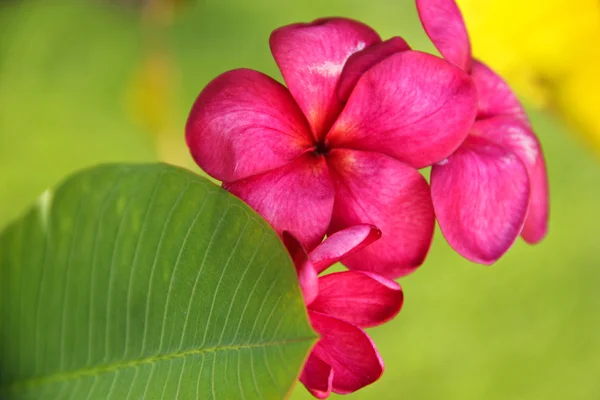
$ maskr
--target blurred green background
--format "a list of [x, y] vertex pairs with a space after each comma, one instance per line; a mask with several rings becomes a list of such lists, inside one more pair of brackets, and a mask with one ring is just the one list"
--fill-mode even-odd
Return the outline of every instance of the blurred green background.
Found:
[[[280, 78], [268, 47], [269, 32], [280, 25], [332, 15], [355, 17], [373, 26], [385, 37], [402, 34], [416, 49], [433, 50], [420, 29], [412, 0], [329, 0], [277, 1], [207, 0], [178, 5], [172, 19], [163, 8], [124, 6], [117, 0], [75, 0], [71, 1], [13, 0], [0, 3], [0, 227], [17, 216], [43, 191], [76, 169], [102, 162], [167, 160], [199, 172], [185, 150], [183, 129], [190, 106], [204, 84], [223, 71], [239, 67], [254, 68]], [[349, 398], [410, 399], [600, 399], [600, 201], [600, 164], [596, 155], [553, 115], [530, 111], [546, 153], [551, 185], [551, 216], [549, 237], [534, 248], [521, 241], [496, 265], [487, 267], [471, 264], [452, 252], [438, 231], [428, 260], [416, 273], [401, 280], [406, 296], [405, 308], [394, 321], [370, 331], [387, 365], [383, 379]], [[311, 398], [300, 384], [292, 394], [293, 399]]]

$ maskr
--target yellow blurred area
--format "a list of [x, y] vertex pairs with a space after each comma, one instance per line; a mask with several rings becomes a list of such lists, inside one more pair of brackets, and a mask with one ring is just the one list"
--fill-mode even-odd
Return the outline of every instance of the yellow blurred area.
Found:
[[178, 69], [172, 59], [172, 55], [169, 47], [167, 30], [171, 27], [175, 14], [183, 6], [184, 0], [149, 0], [143, 4], [140, 14], [142, 31], [142, 44], [145, 54], [139, 66], [135, 71], [127, 93], [126, 100], [128, 113], [133, 121], [146, 131], [152, 135], [156, 146], [157, 157], [161, 160], [176, 164], [182, 164], [176, 160], [185, 159], [185, 150], [181, 145], [181, 138], [177, 135], [179, 127], [176, 122], [175, 111], [177, 107]]
[[487, 63], [501, 74], [526, 101], [535, 106], [555, 109], [566, 121], [585, 134], [600, 151], [600, 114], [597, 110], [600, 102], [600, 48], [597, 44], [600, 37], [600, 1], [594, 0], [458, 0], [471, 37], [474, 55]]

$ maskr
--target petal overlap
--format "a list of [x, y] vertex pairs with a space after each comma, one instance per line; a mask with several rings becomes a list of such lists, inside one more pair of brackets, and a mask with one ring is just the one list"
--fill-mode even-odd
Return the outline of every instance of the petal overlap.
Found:
[[342, 72], [337, 90], [339, 99], [345, 103], [348, 99], [357, 82], [366, 71], [393, 54], [411, 49], [407, 42], [400, 37], [394, 37], [387, 40], [355, 53], [349, 58], [344, 67]]
[[444, 60], [431, 55], [415, 51], [404, 51], [392, 55], [377, 64], [361, 76], [343, 111], [327, 136], [327, 140], [332, 147], [365, 150], [386, 154], [417, 168], [425, 167], [446, 158], [461, 144], [467, 135], [476, 115], [477, 95], [472, 81], [466, 73]]
[[239, 69], [224, 73], [209, 83], [196, 100], [189, 116], [186, 127], [186, 140], [191, 153], [198, 165], [211, 176], [222, 181], [235, 181], [286, 165], [305, 151], [311, 144], [311, 137], [304, 116], [285, 87], [271, 78], [259, 72], [246, 69]]
[[328, 237], [325, 241], [318, 245], [310, 254], [310, 260], [319, 274], [327, 268], [346, 257], [378, 240], [381, 236], [381, 232], [376, 226], [365, 224], [359, 224], [334, 233]]
[[320, 338], [311, 352], [301, 374], [300, 379], [313, 396], [326, 399], [332, 391], [339, 393], [351, 393], [377, 380], [383, 371], [383, 364], [375, 346], [366, 333], [359, 328], [378, 325], [390, 319], [398, 313], [403, 303], [403, 294], [399, 285], [395, 282], [372, 273], [352, 271], [330, 274], [318, 278], [310, 260], [312, 258], [328, 263], [335, 259], [342, 258], [378, 239], [380, 232], [376, 227], [364, 224], [344, 229], [329, 237], [319, 246], [307, 255], [304, 247], [291, 233], [283, 231], [283, 241], [294, 262], [312, 326], [319, 333]]
[[526, 217], [530, 193], [529, 180], [526, 168], [517, 155], [482, 137], [470, 137], [460, 149], [445, 161], [433, 166], [431, 176], [431, 188], [434, 207], [442, 231], [449, 244], [460, 254], [472, 261], [484, 264], [491, 264], [503, 255], [515, 241], [521, 231]]
[[319, 278], [319, 294], [310, 306], [311, 310], [317, 311], [340, 319], [362, 328], [377, 326], [393, 318], [401, 309], [403, 302], [403, 293], [399, 285], [393, 281], [371, 273], [359, 271], [345, 271], [326, 275]]
[[471, 76], [478, 92], [478, 119], [483, 119], [496, 116], [504, 115], [516, 117], [528, 124], [528, 119], [524, 110], [520, 102], [507, 83], [486, 65], [479, 60], [473, 60]]
[[336, 92], [338, 81], [345, 63], [352, 54], [381, 41], [379, 35], [371, 28], [360, 22], [344, 18], [329, 18], [317, 20], [308, 24], [293, 24], [275, 30], [271, 35], [270, 42], [271, 50], [289, 90], [308, 120], [315, 138], [319, 139], [323, 137], [337, 116], [342, 106]]
[[312, 395], [319, 399], [326, 399], [331, 393], [334, 374], [332, 367], [313, 353], [311, 353], [308, 358], [299, 379], [302, 382]]
[[354, 225], [367, 223], [377, 226], [382, 232], [381, 239], [344, 259], [342, 263], [351, 269], [375, 272], [389, 278], [395, 278], [410, 273], [424, 261], [432, 240], [434, 225], [434, 216], [429, 187], [426, 181], [418, 171], [388, 156], [379, 153], [340, 149], [331, 150], [328, 160], [335, 185], [336, 195], [329, 235]]
[[[525, 223], [522, 227], [521, 235], [527, 243], [534, 244], [542, 240], [547, 234], [549, 213], [548, 180], [545, 162], [541, 147], [523, 107], [514, 93], [506, 82], [483, 62], [472, 58], [469, 38], [463, 18], [455, 0], [417, 0], [417, 7], [424, 29], [443, 57], [470, 73], [478, 94], [478, 107], [476, 121], [471, 136], [485, 137], [508, 152], [518, 157], [527, 169], [530, 187], [530, 195]], [[457, 241], [460, 236], [464, 242], [466, 231], [456, 236], [454, 232], [457, 226], [444, 226], [445, 222], [455, 224], [438, 217], [443, 233], [456, 250], [459, 245], [461, 254], [476, 252], [466, 257], [485, 263], [490, 263], [497, 259], [496, 254], [502, 254], [507, 248], [507, 244], [514, 235], [517, 211], [505, 216], [512, 218], [505, 223], [512, 228], [502, 232], [507, 236], [492, 238], [487, 249], [469, 250], [466, 244]], [[432, 186], [441, 186], [435, 182], [437, 175], [448, 180], [451, 168], [433, 167], [439, 172], [432, 174]], [[492, 161], [488, 156], [480, 158], [484, 170], [492, 171]], [[472, 148], [457, 152], [459, 158], [467, 158], [467, 154], [477, 154]], [[513, 205], [522, 201], [522, 191], [513, 198], [505, 200]], [[475, 185], [464, 182], [469, 187], [457, 188], [458, 191], [472, 190]], [[495, 164], [502, 165], [506, 157], [498, 152], [499, 158]], [[436, 212], [442, 207], [440, 199], [441, 194], [433, 195], [438, 198]], [[460, 164], [454, 155], [447, 160], [454, 160], [454, 164]], [[479, 182], [481, 187], [492, 184], [489, 182]], [[507, 182], [497, 182], [497, 187], [503, 186]], [[448, 206], [454, 200], [448, 199], [444, 207]], [[473, 240], [470, 244], [480, 248], [481, 243], [476, 245]], [[482, 204], [489, 200], [484, 196]], [[460, 182], [460, 178], [449, 180]], [[504, 198], [510, 194], [505, 191]], [[446, 232], [454, 237], [449, 238]]]
[[312, 303], [318, 294], [318, 275], [316, 270], [310, 260], [306, 251], [300, 242], [293, 235], [286, 231], [284, 231], [282, 235], [282, 240], [290, 255], [295, 266], [299, 282], [305, 302], [308, 305]]
[[331, 218], [334, 199], [334, 190], [326, 162], [322, 156], [316, 156], [308, 152], [287, 165], [272, 171], [234, 182], [227, 182], [223, 184], [224, 188], [243, 200], [271, 224], [274, 229], [280, 234], [284, 231], [289, 231], [310, 251], [322, 240]]
[[537, 243], [545, 237], [548, 227], [549, 204], [548, 179], [543, 152], [538, 139], [527, 122], [510, 115], [502, 115], [475, 122], [472, 131], [472, 135], [484, 137], [505, 148], [517, 155], [526, 167], [529, 177], [531, 194], [527, 218], [522, 233], [523, 238], [529, 243]]
[[467, 30], [461, 13], [455, 1], [453, 0], [417, 0], [416, 3], [420, 19], [427, 34], [442, 56], [462, 69], [468, 72], [470, 70], [472, 57], [471, 52], [471, 46]]
[[332, 382], [332, 391], [341, 394], [351, 393], [377, 380], [383, 372], [384, 366], [373, 342], [363, 330], [349, 323], [330, 316], [313, 311], [309, 311], [310, 322], [321, 337], [313, 349], [312, 353], [331, 366], [334, 372]]

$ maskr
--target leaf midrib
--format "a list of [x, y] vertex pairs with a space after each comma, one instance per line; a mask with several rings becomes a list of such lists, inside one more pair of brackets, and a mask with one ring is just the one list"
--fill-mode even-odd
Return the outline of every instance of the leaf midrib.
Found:
[[85, 377], [91, 377], [113, 372], [123, 369], [130, 368], [134, 368], [143, 365], [157, 363], [163, 361], [183, 358], [196, 355], [203, 355], [207, 353], [215, 353], [221, 351], [233, 351], [283, 345], [292, 343], [307, 342], [312, 342], [316, 341], [317, 337], [301, 337], [299, 338], [247, 344], [218, 346], [174, 352], [161, 355], [155, 355], [139, 359], [118, 362], [94, 367], [56, 373], [41, 377], [35, 377], [13, 382], [4, 388], [0, 387], [0, 393], [7, 393], [33, 387], [37, 387], [46, 384], [65, 382], [78, 379]]

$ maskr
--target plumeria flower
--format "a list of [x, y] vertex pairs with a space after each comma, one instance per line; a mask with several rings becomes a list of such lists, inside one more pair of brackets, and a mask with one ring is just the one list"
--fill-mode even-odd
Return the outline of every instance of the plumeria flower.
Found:
[[266, 219], [278, 233], [289, 230], [311, 251], [324, 236], [360, 223], [374, 224], [382, 230], [383, 238], [373, 245], [345, 259], [345, 265], [352, 269], [377, 272], [388, 277], [396, 277], [409, 273], [423, 262], [431, 243], [434, 225], [434, 216], [428, 184], [416, 169], [444, 160], [463, 142], [475, 117], [476, 109], [476, 91], [468, 75], [447, 61], [431, 55], [410, 50], [400, 37], [383, 43], [372, 28], [353, 20], [334, 18], [318, 20], [309, 24], [295, 24], [277, 29], [271, 34], [270, 47], [288, 88], [258, 71], [242, 69], [226, 72], [209, 83], [196, 100], [186, 125], [186, 139], [192, 155], [199, 166], [216, 179], [223, 181], [223, 187], [242, 199]]
[[393, 318], [401, 309], [403, 302], [403, 293], [398, 283], [371, 272], [355, 271], [338, 272], [318, 277], [316, 276], [338, 261], [360, 250], [377, 240], [382, 235], [378, 228], [370, 225], [357, 225], [337, 232], [329, 237], [312, 251], [308, 255], [302, 245], [290, 234], [284, 232], [283, 239], [295, 263], [311, 324], [321, 337], [312, 350], [299, 379], [316, 398], [326, 398], [333, 392], [340, 394], [351, 393], [379, 379], [384, 369], [384, 364], [373, 342], [362, 328], [377, 326]]
[[464, 143], [453, 155], [433, 166], [431, 176], [431, 187], [434, 209], [443, 234], [454, 249], [470, 260], [486, 264], [492, 264], [509, 249], [520, 234], [529, 243], [533, 244], [542, 240], [547, 233], [548, 213], [548, 184], [545, 162], [540, 144], [518, 99], [503, 79], [481, 62], [472, 57], [470, 42], [462, 16], [454, 0], [416, 0], [417, 6], [422, 23], [431, 40], [444, 57], [470, 74], [476, 86], [479, 96], [477, 119]]

